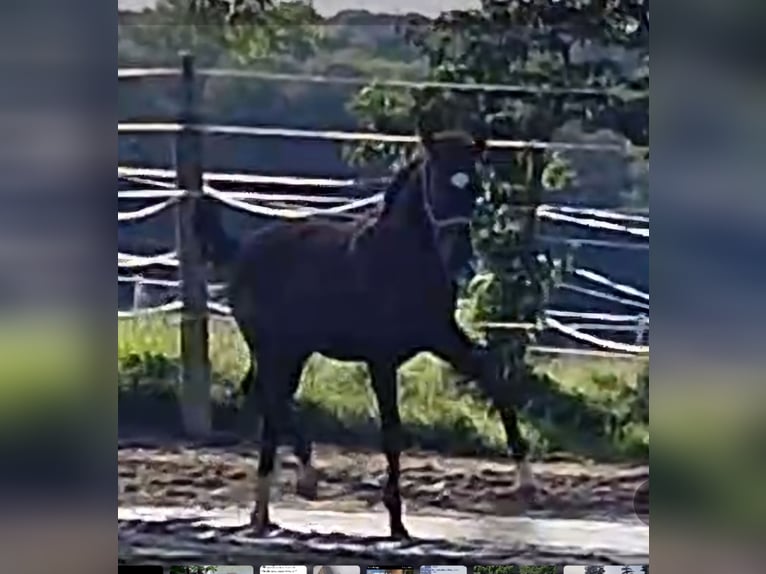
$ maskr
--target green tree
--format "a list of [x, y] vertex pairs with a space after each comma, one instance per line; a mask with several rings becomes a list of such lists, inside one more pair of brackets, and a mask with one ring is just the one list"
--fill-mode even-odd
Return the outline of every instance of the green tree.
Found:
[[[578, 120], [585, 129], [607, 128], [623, 134], [638, 146], [648, 143], [648, 0], [568, 0], [532, 2], [520, 0], [482, 0], [480, 9], [445, 12], [429, 24], [406, 27], [406, 38], [422, 52], [434, 81], [496, 83], [537, 87], [505, 92], [464, 92], [428, 89], [407, 91], [386, 89], [373, 83], [360, 91], [351, 106], [367, 129], [411, 133], [419, 122], [437, 129], [482, 125], [496, 138], [531, 141], [550, 141], [553, 132], [568, 121]], [[467, 289], [474, 302], [469, 314], [476, 321], [538, 322], [552, 286], [561, 275], [562, 263], [535, 249], [536, 209], [543, 201], [546, 189], [563, 187], [573, 176], [563, 154], [531, 146], [494, 156], [475, 222], [475, 240], [482, 270]], [[523, 359], [533, 333], [494, 330], [486, 335], [491, 345], [502, 353], [505, 377], [520, 377], [519, 383], [531, 375]], [[407, 146], [373, 143], [350, 149], [349, 156], [354, 162], [399, 161], [410, 152]], [[608, 56], [610, 50], [620, 52], [632, 65]]]
[[604, 574], [605, 570], [606, 569], [602, 566], [586, 566], [585, 569], [585, 574]]
[[321, 18], [308, 2], [274, 2], [270, 0], [160, 0], [132, 32], [136, 40], [152, 55], [154, 64], [176, 64], [179, 51], [185, 50], [193, 53], [200, 66], [212, 66], [223, 63], [251, 63], [256, 60], [281, 55], [304, 58], [313, 53], [319, 36]]
[[520, 566], [520, 574], [557, 574], [557, 566], [553, 565], [543, 565], [539, 566]]

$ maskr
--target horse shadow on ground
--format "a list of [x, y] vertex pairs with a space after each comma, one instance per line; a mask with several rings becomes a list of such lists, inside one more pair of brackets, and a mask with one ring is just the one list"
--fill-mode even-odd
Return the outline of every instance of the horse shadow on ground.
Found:
[[[615, 414], [589, 402], [585, 396], [565, 392], [556, 381], [546, 376], [531, 376], [515, 388], [517, 404], [521, 405], [521, 415], [550, 446], [543, 460], [570, 460], [585, 459], [607, 462], [627, 459], [625, 453], [621, 451], [609, 429], [614, 427]], [[242, 434], [236, 393], [231, 393], [232, 383], [214, 382], [214, 386], [223, 384], [225, 392], [214, 390], [212, 436], [202, 442], [185, 439], [177, 392], [174, 385], [139, 384], [121, 385], [118, 396], [118, 439], [121, 446], [133, 446], [167, 444], [229, 449], [252, 442], [252, 438]], [[312, 439], [317, 443], [368, 450], [379, 449], [380, 433], [377, 421], [369, 417], [352, 420], [342, 420], [315, 404], [299, 403], [300, 415]], [[476, 428], [456, 428], [445, 425], [406, 424], [404, 428], [408, 447], [452, 456], [480, 456], [488, 458], [502, 457], [504, 453], [495, 445], [488, 444]], [[643, 453], [639, 453], [634, 459], [644, 460]]]

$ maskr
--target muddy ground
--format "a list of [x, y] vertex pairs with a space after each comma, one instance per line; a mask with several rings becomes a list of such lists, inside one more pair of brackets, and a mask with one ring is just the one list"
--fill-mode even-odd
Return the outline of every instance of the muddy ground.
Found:
[[[402, 458], [402, 492], [409, 512], [436, 513], [447, 510], [502, 516], [517, 515], [522, 512], [554, 517], [616, 520], [634, 517], [633, 499], [637, 488], [648, 479], [648, 467], [564, 462], [535, 463], [534, 468], [544, 490], [533, 504], [524, 504], [514, 491], [517, 478], [513, 461], [461, 458], [423, 453], [405, 453]], [[256, 450], [246, 446], [219, 448], [179, 447], [122, 447], [119, 452], [119, 505], [196, 506], [208, 508], [251, 504], [257, 457]], [[279, 501], [292, 506], [352, 511], [367, 510], [379, 503], [382, 482], [385, 477], [385, 462], [381, 454], [330, 446], [317, 446], [315, 460], [321, 479], [319, 500], [309, 502], [294, 496], [295, 460], [288, 452], [282, 456], [282, 470], [279, 477]]]
[[[442, 516], [457, 512], [479, 520], [483, 517], [519, 516], [573, 518], [624, 522], [634, 520], [634, 493], [648, 478], [648, 467], [564, 462], [544, 462], [533, 465], [544, 490], [533, 504], [523, 502], [515, 493], [516, 472], [512, 461], [464, 458], [409, 451], [402, 457], [402, 489], [408, 515]], [[523, 545], [511, 547], [489, 543], [442, 540], [418, 540], [404, 544], [386, 542], [387, 525], [381, 521], [380, 538], [364, 538], [335, 534], [316, 535], [282, 530], [267, 540], [254, 539], [247, 529], [203, 526], [191, 520], [170, 519], [162, 522], [120, 521], [121, 557], [126, 561], [234, 563], [282, 562], [321, 563], [328, 559], [361, 562], [403, 559], [419, 562], [419, 558], [452, 562], [476, 561], [534, 563], [618, 563], [628, 557], [585, 552], [576, 548], [555, 551]], [[194, 507], [214, 509], [251, 505], [257, 458], [254, 448], [242, 445], [227, 448], [135, 445], [118, 449], [120, 508], [145, 506]], [[386, 463], [378, 452], [332, 446], [317, 446], [315, 462], [321, 477], [319, 500], [307, 501], [294, 496], [295, 462], [288, 450], [284, 452], [276, 503], [284, 507], [368, 513], [380, 508], [380, 494]]]

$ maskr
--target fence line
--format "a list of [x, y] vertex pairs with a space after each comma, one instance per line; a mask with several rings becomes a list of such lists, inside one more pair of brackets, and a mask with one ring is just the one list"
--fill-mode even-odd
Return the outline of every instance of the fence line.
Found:
[[[216, 135], [272, 137], [291, 139], [313, 139], [343, 142], [356, 142], [397, 143], [402, 144], [419, 142], [420, 138], [416, 135], [388, 134], [373, 132], [354, 132], [335, 130], [313, 130], [289, 128], [202, 124], [189, 127], [205, 134]], [[631, 149], [630, 145], [608, 144], [598, 144], [559, 142], [551, 142], [528, 140], [491, 139], [487, 141], [487, 147], [499, 149], [547, 149], [561, 151], [579, 151], [628, 153]], [[181, 130], [181, 124], [172, 122], [118, 122], [118, 133], [175, 133]]]
[[178, 203], [178, 197], [172, 197], [163, 202], [140, 209], [132, 211], [122, 212], [118, 211], [117, 216], [118, 222], [137, 221], [145, 219], [155, 215]]
[[248, 212], [257, 215], [262, 215], [292, 219], [303, 219], [316, 216], [339, 215], [349, 216], [348, 212], [358, 210], [379, 203], [382, 199], [382, 194], [376, 194], [370, 197], [358, 200], [345, 204], [323, 209], [308, 207], [301, 209], [289, 209], [271, 208], [230, 198], [224, 193], [206, 185], [202, 188], [206, 194], [233, 208]]
[[[258, 215], [297, 219], [318, 215], [337, 215], [365, 207], [382, 201], [384, 193], [380, 192], [366, 198], [344, 198], [328, 196], [285, 194], [268, 194], [252, 192], [222, 192], [206, 185], [203, 191], [233, 208], [242, 210]], [[153, 197], [162, 197], [165, 192], [173, 199], [184, 194], [169, 183], [153, 181], [141, 176], [162, 177], [172, 177], [175, 171], [162, 169], [118, 167], [118, 177], [126, 177], [133, 181], [161, 187], [167, 191], [147, 190], [130, 190], [118, 193], [118, 197], [134, 199]], [[271, 176], [261, 176], [249, 174], [208, 174], [203, 178], [207, 181], [245, 181], [262, 183], [266, 182], [293, 185], [318, 185], [341, 183], [345, 186], [353, 185], [354, 180], [332, 180], [312, 178], [299, 178]], [[550, 205], [538, 206], [537, 212], [540, 217], [558, 221], [563, 221], [587, 227], [623, 232], [648, 238], [650, 230], [630, 227], [591, 219], [582, 219], [556, 213], [560, 208]], [[332, 208], [318, 209], [307, 206], [301, 209], [273, 208], [246, 203], [243, 199], [252, 199], [264, 201], [307, 201], [307, 203], [336, 203], [341, 205]], [[117, 216], [120, 221], [147, 217], [173, 204], [170, 200], [163, 205], [151, 206], [133, 213], [127, 213]]]
[[[373, 179], [357, 179], [315, 178], [299, 176], [277, 176], [246, 173], [208, 172], [204, 176], [204, 181], [222, 183], [267, 184], [304, 187], [318, 187], [335, 188], [349, 187], [361, 189], [372, 189], [385, 186], [392, 179], [388, 177]], [[175, 171], [171, 169], [118, 166], [118, 178], [145, 185], [153, 186], [168, 190], [168, 196], [163, 196], [160, 192], [148, 193], [152, 190], [146, 190], [146, 198], [169, 197], [178, 190], [175, 185], [158, 180], [175, 178]], [[242, 199], [256, 199], [288, 201], [304, 201], [304, 197], [317, 198], [305, 201], [318, 203], [331, 202], [355, 201], [362, 198], [355, 197], [345, 198], [334, 196], [312, 196], [250, 192], [223, 192], [232, 197]], [[564, 205], [542, 204], [538, 208], [566, 213], [579, 213], [605, 219], [622, 219], [649, 223], [649, 217], [631, 215], [602, 209], [576, 208]], [[142, 198], [143, 190], [128, 190], [117, 193], [126, 194], [124, 198]]]
[[649, 224], [650, 222], [649, 217], [601, 209], [566, 206], [562, 205], [556, 207], [557, 210], [563, 213], [587, 215], [601, 218], [636, 222]]
[[649, 346], [639, 345], [635, 345], [608, 340], [585, 333], [562, 323], [555, 319], [549, 317], [545, 319], [546, 325], [562, 333], [580, 341], [587, 342], [605, 349], [640, 354], [649, 354]]
[[633, 287], [620, 283], [615, 282], [604, 276], [593, 271], [581, 268], [577, 268], [572, 272], [576, 275], [585, 279], [611, 288], [622, 293], [643, 299], [649, 301], [650, 297], [648, 293], [643, 292]]
[[582, 287], [565, 282], [558, 285], [562, 288], [597, 298], [614, 302], [646, 310], [649, 311], [649, 305], [644, 303], [615, 296], [610, 294], [595, 290]]
[[561, 237], [548, 235], [540, 235], [536, 237], [538, 241], [549, 243], [557, 243], [566, 244], [574, 248], [585, 246], [635, 250], [649, 250], [649, 243], [637, 243], [603, 240], [594, 239], [574, 238]]
[[[626, 358], [635, 359], [649, 353], [649, 346], [635, 345], [606, 340], [587, 334], [553, 319], [547, 318], [544, 326], [555, 329], [576, 339], [599, 346], [608, 351], [600, 350], [536, 346], [527, 347], [529, 351], [534, 352], [553, 354], [564, 354], [590, 356], [598, 356], [606, 358]], [[132, 319], [166, 313], [177, 312], [183, 310], [183, 303], [178, 300], [158, 306], [136, 309], [129, 311], [118, 311], [118, 319]], [[207, 305], [208, 310], [227, 317], [231, 315], [231, 308], [227, 305], [210, 301]], [[519, 328], [525, 328], [532, 324], [518, 323]], [[486, 324], [485, 327], [493, 324]]]
[[[173, 280], [150, 278], [137, 275], [132, 275], [128, 276], [122, 275], [118, 275], [118, 283], [129, 283], [137, 285], [143, 285], [173, 288], [179, 288], [182, 283], [178, 280]], [[224, 290], [226, 289], [226, 284], [222, 283], [210, 283], [207, 287], [209, 292]]]
[[[617, 314], [593, 312], [579, 312], [560, 310], [546, 310], [545, 313], [547, 316], [564, 318], [588, 320], [593, 320], [615, 322], [638, 322], [643, 315], [633, 315]], [[650, 318], [646, 317], [647, 324]]]
[[[558, 87], [545, 87], [491, 83], [446, 82], [438, 81], [382, 80], [375, 78], [365, 78], [310, 74], [298, 74], [236, 69], [215, 68], [197, 70], [198, 76], [250, 79], [268, 81], [344, 85], [363, 87], [370, 85], [392, 88], [421, 89], [443, 89], [447, 91], [480, 92], [490, 93], [527, 94], [567, 95], [593, 97], [616, 95], [643, 94], [648, 92], [622, 89]], [[127, 79], [178, 76], [179, 70], [172, 68], [156, 67], [148, 68], [118, 68], [118, 79]]]
[[[352, 197], [341, 197], [275, 193], [243, 191], [221, 191], [222, 194], [231, 199], [246, 201], [287, 202], [299, 202], [321, 204], [344, 204], [366, 198]], [[140, 200], [173, 197], [177, 197], [184, 194], [183, 190], [170, 189], [166, 190], [152, 189], [139, 189], [118, 191], [118, 199], [131, 200]]]
[[[580, 312], [561, 310], [545, 310], [545, 316], [571, 319], [577, 319], [585, 321], [600, 321], [602, 323], [586, 324], [577, 328], [600, 330], [637, 330], [637, 327], [629, 325], [625, 326], [611, 326], [603, 323], [631, 323], [638, 324], [642, 322], [649, 324], [649, 317], [643, 314], [631, 315], [594, 312]], [[180, 281], [174, 280], [149, 278], [138, 275], [125, 276], [118, 275], [118, 283], [129, 283], [163, 287], [176, 288], [180, 286]], [[523, 327], [532, 327], [538, 325], [534, 323], [493, 323], [486, 325], [491, 326], [495, 325], [500, 327], [504, 326], [509, 327], [516, 325]], [[207, 290], [211, 292], [225, 289], [226, 285], [222, 283], [210, 283]], [[143, 259], [143, 256], [132, 256], [120, 254], [124, 257]], [[577, 323], [569, 325], [577, 327]]]
[[148, 256], [122, 253], [118, 252], [118, 267], [129, 268], [133, 268], [146, 267], [154, 265], [159, 265], [173, 267], [180, 267], [176, 251], [161, 254]]
[[532, 353], [537, 354], [551, 354], [594, 357], [612, 359], [640, 360], [644, 360], [649, 357], [643, 354], [639, 355], [632, 353], [589, 349], [569, 348], [564, 348], [545, 346], [528, 346], [527, 350]]
[[590, 228], [622, 232], [649, 239], [650, 229], [630, 227], [606, 221], [600, 221], [595, 219], [587, 218], [582, 219], [560, 213], [556, 213], [550, 210], [542, 208], [538, 210], [538, 216], [542, 218], [549, 219], [553, 221], [573, 224]]
[[[352, 179], [312, 178], [284, 176], [274, 176], [240, 173], [205, 173], [203, 179], [207, 182], [277, 185], [308, 187], [327, 187], [331, 188], [358, 187], [359, 183]], [[122, 166], [118, 166], [118, 178], [131, 178], [138, 183], [137, 178], [171, 179], [175, 177], [175, 169], [142, 168]], [[166, 189], [172, 189], [177, 186], [173, 185]], [[144, 184], [148, 181], [144, 179]]]

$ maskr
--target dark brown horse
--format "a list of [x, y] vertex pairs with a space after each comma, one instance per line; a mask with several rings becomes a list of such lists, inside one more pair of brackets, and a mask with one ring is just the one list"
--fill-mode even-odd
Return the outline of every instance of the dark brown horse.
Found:
[[527, 461], [528, 445], [520, 433], [510, 387], [500, 378], [493, 358], [464, 334], [455, 321], [457, 289], [455, 280], [473, 256], [469, 227], [480, 186], [476, 168], [483, 146], [461, 131], [422, 136], [422, 147], [409, 164], [398, 172], [384, 194], [383, 206], [377, 214], [361, 221], [310, 219], [275, 224], [240, 242], [229, 236], [223, 228], [215, 199], [206, 198], [196, 223], [209, 258], [227, 274], [231, 309], [258, 368], [247, 401], [258, 401], [263, 420], [253, 525], [261, 533], [269, 526], [269, 493], [279, 439], [288, 429], [293, 431], [295, 451], [303, 467], [298, 489], [316, 490], [316, 476], [311, 467], [311, 446], [291, 408], [305, 361], [315, 352], [339, 360], [364, 361], [368, 366], [381, 417], [382, 447], [388, 462], [388, 478], [383, 494], [393, 538], [409, 537], [402, 520], [399, 484], [402, 429], [398, 405], [397, 368], [420, 352], [429, 351], [453, 365], [460, 372], [476, 380], [500, 414], [510, 451], [520, 466], [520, 486], [527, 490], [534, 481]]

